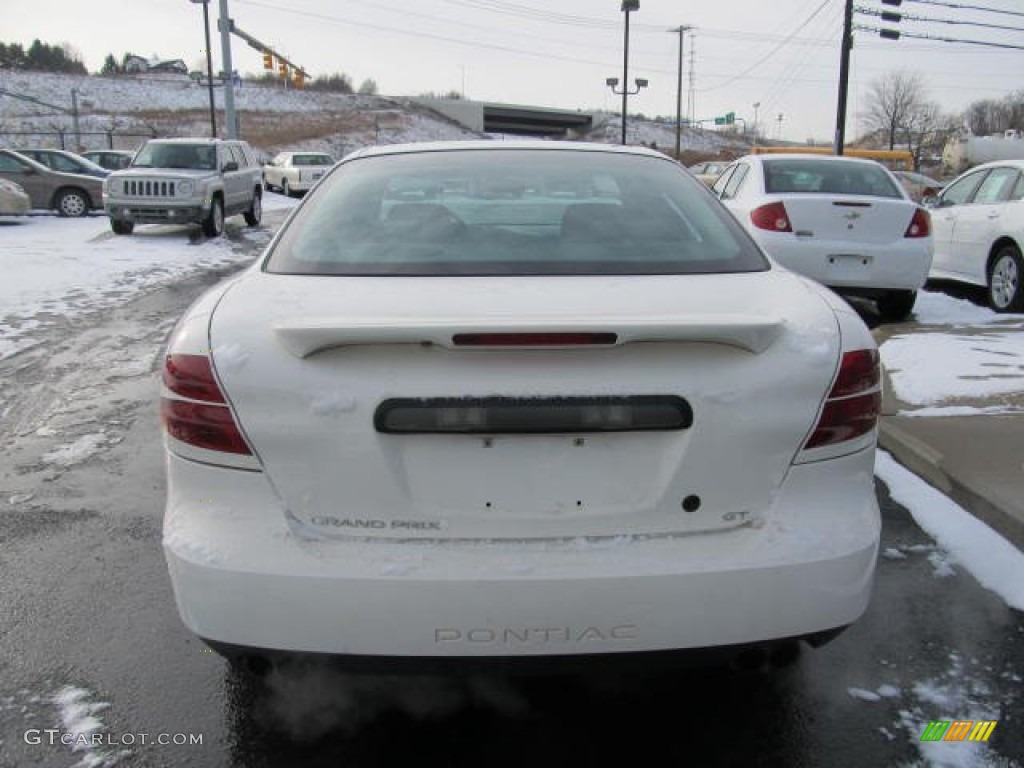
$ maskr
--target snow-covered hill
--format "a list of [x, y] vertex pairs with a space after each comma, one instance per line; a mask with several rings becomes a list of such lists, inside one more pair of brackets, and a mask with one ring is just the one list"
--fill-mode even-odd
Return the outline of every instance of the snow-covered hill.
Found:
[[[284, 148], [322, 150], [340, 156], [366, 145], [472, 138], [480, 135], [429, 109], [404, 98], [326, 93], [246, 83], [234, 93], [242, 134], [258, 150], [268, 155]], [[111, 139], [115, 147], [132, 149], [149, 135], [209, 135], [208, 90], [184, 76], [164, 75], [106, 77], [0, 71], [0, 89], [71, 111], [73, 89], [77, 97], [82, 148], [104, 148]], [[59, 145], [62, 130], [67, 148], [74, 149], [72, 115], [0, 93], [0, 146]], [[675, 134], [673, 125], [630, 119], [628, 142], [666, 149], [674, 148]], [[742, 145], [716, 133], [685, 129], [682, 138], [682, 149], [710, 154], [722, 151], [742, 152]], [[614, 143], [620, 139], [620, 124], [617, 115], [595, 115], [595, 128], [585, 140]], [[223, 125], [223, 89], [215, 88], [218, 125]]]

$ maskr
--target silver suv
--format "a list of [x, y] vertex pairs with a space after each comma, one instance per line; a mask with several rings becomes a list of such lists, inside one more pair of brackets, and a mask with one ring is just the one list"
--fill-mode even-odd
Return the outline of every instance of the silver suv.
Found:
[[114, 233], [121, 235], [130, 234], [136, 223], [199, 223], [207, 237], [222, 235], [225, 217], [241, 213], [250, 226], [257, 226], [261, 220], [262, 170], [251, 147], [245, 141], [193, 138], [150, 140], [138, 152], [130, 166], [110, 174], [103, 182], [104, 207]]

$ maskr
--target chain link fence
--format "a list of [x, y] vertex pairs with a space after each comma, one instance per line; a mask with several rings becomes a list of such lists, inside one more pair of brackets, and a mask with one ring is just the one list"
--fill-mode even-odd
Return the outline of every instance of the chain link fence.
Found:
[[[71, 129], [56, 128], [49, 130], [14, 131], [0, 129], [0, 144], [8, 144], [13, 147], [45, 145], [58, 147], [65, 150], [76, 151], [87, 149], [116, 149], [135, 150], [143, 141], [158, 137], [158, 132], [154, 130], [147, 132], [129, 132], [112, 130], [100, 131], [75, 131]], [[101, 137], [100, 141], [92, 140], [85, 142], [86, 137]]]

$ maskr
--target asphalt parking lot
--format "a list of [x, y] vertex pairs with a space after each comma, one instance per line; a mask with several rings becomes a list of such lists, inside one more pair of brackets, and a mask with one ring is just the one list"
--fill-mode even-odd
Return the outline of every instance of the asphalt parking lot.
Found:
[[[0, 628], [0, 767], [113, 765], [124, 766], [431, 765], [618, 764], [648, 756], [651, 764], [834, 766], [893, 765], [1020, 766], [1024, 739], [1016, 725], [1024, 716], [1024, 617], [919, 527], [907, 506], [891, 500], [886, 483], [878, 481], [884, 535], [874, 597], [865, 617], [827, 647], [802, 651], [795, 663], [615, 674], [601, 669], [568, 677], [353, 677], [331, 667], [298, 664], [257, 680], [234, 671], [183, 628], [174, 605], [160, 544], [163, 485], [155, 371], [162, 344], [177, 317], [201, 290], [243, 266], [243, 259], [177, 276], [97, 311], [41, 318], [36, 343], [0, 362], [5, 387], [0, 423], [6, 449], [0, 459], [0, 594], [5, 620]], [[933, 743], [920, 740], [930, 721], [950, 719], [997, 722], [987, 743]], [[264, 241], [234, 229], [228, 234], [237, 248], [255, 253]], [[60, 734], [87, 734], [87, 743], [60, 744]]]

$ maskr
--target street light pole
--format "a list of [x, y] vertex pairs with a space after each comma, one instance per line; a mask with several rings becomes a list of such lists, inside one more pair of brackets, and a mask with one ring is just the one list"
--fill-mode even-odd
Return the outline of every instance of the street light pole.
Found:
[[219, 6], [220, 16], [218, 24], [221, 35], [222, 58], [224, 73], [224, 98], [226, 129], [226, 136], [230, 139], [239, 139], [237, 119], [235, 111], [233, 83], [232, 76], [233, 68], [231, 56], [231, 42], [230, 38], [233, 22], [229, 16], [227, 0], [219, 0]]
[[681, 150], [682, 101], [683, 63], [683, 50], [684, 32], [693, 28], [692, 26], [685, 25], [681, 25], [677, 28], [668, 31], [679, 35], [678, 57], [677, 94], [676, 134], [675, 135], [675, 156], [678, 161]]
[[757, 138], [758, 126], [758, 111], [760, 106], [760, 102], [756, 102], [752, 105], [754, 110], [754, 124], [753, 131], [755, 140]]
[[217, 134], [215, 111], [214, 89], [213, 82], [211, 41], [208, 5], [209, 7], [209, 0], [189, 0], [194, 4], [201, 4], [203, 9], [203, 13], [206, 47], [206, 56], [208, 80], [209, 110], [211, 138], [216, 138]]
[[[636, 78], [634, 82], [636, 87], [631, 89], [624, 83], [622, 90], [618, 90], [619, 79], [616, 77], [606, 78], [606, 83], [611, 89], [614, 94], [619, 94], [623, 95], [623, 101], [625, 102], [627, 95], [634, 95], [640, 92], [641, 89], [648, 86], [648, 80], [643, 78]], [[625, 112], [623, 112], [622, 139], [622, 144], [625, 145], [626, 130], [625, 119]]]
[[639, 7], [639, 0], [622, 0], [621, 9], [625, 13], [624, 34], [624, 45], [622, 107], [621, 130], [621, 144], [626, 146], [627, 140], [627, 99], [630, 91], [627, 85], [629, 81], [628, 76], [629, 30], [629, 21], [631, 11], [636, 11]]

